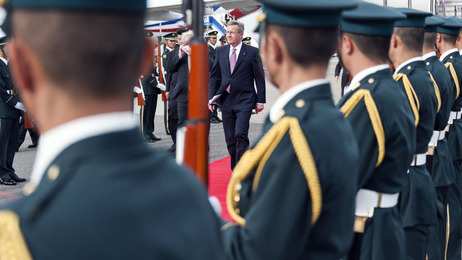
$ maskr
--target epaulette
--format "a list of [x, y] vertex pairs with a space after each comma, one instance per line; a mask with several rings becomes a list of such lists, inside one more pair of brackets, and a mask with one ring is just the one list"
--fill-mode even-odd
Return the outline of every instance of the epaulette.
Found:
[[375, 166], [378, 167], [383, 160], [385, 153], [385, 135], [384, 130], [380, 116], [374, 100], [369, 90], [367, 89], [360, 89], [350, 97], [350, 98], [341, 108], [341, 112], [344, 113], [345, 117], [348, 117], [361, 100], [364, 100], [365, 105], [375, 134], [378, 146], [378, 157], [377, 162]]
[[0, 259], [13, 259], [28, 260], [32, 259], [31, 255], [29, 251], [26, 243], [22, 234], [19, 223], [19, 216], [15, 213], [11, 211], [0, 211]]
[[227, 193], [227, 208], [233, 220], [241, 226], [245, 226], [245, 219], [239, 215], [239, 210], [236, 205], [240, 199], [239, 191], [241, 190], [241, 182], [249, 176], [252, 171], [256, 169], [256, 173], [253, 184], [253, 191], [256, 191], [265, 164], [288, 131], [291, 142], [306, 180], [310, 194], [312, 207], [312, 212], [311, 225], [313, 226], [317, 221], [321, 213], [322, 205], [322, 192], [315, 162], [308, 143], [300, 126], [298, 119], [293, 117], [283, 117], [268, 131], [253, 149], [247, 151], [236, 166], [233, 172], [233, 175], [229, 183]]
[[453, 62], [447, 62], [445, 65], [446, 68], [448, 68], [452, 77], [454, 82], [455, 82], [456, 90], [456, 95], [455, 99], [457, 99], [458, 98], [460, 93], [460, 89], [458, 77], [454, 67], [452, 63]]
[[395, 81], [397, 81], [397, 82], [402, 79], [405, 90], [408, 100], [410, 104], [415, 117], [415, 126], [417, 126], [419, 122], [419, 117], [420, 103], [417, 95], [415, 91], [406, 74], [402, 73], [399, 73], [394, 76]]
[[435, 89], [435, 93], [437, 100], [438, 104], [437, 109], [437, 114], [440, 111], [441, 107], [441, 97], [439, 88], [433, 76], [429, 70], [428, 72], [433, 83]]

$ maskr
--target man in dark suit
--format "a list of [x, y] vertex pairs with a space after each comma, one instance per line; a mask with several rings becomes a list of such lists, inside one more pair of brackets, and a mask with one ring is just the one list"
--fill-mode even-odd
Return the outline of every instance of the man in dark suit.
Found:
[[9, 70], [6, 52], [7, 45], [6, 42], [6, 37], [0, 38], [0, 98], [1, 102], [0, 103], [0, 184], [7, 185], [14, 185], [18, 182], [23, 182], [26, 180], [17, 176], [13, 167], [14, 156], [17, 148], [17, 144], [19, 129], [19, 120], [20, 110], [25, 111], [24, 105], [20, 102], [19, 102], [15, 87]]
[[[229, 21], [226, 34], [228, 45], [217, 49], [217, 55], [210, 75], [209, 90], [209, 110], [213, 111], [217, 105], [221, 106], [223, 125], [228, 151], [231, 157], [231, 168], [233, 169], [243, 154], [249, 147], [248, 131], [249, 129], [249, 121], [254, 108], [257, 114], [262, 111], [264, 107], [265, 99], [265, 79], [260, 57], [257, 48], [242, 43], [244, 29], [244, 25], [237, 21]], [[254, 84], [256, 84], [257, 92], [255, 92]]]
[[[0, 210], [0, 241], [0, 254], [0, 259], [224, 259], [218, 223], [216, 216], [208, 201], [206, 192], [193, 174], [178, 165], [165, 153], [151, 149], [141, 137], [133, 116], [132, 91], [129, 86], [152, 67], [153, 42], [144, 38], [144, 16], [146, 9], [146, 0], [119, 1], [107, 0], [84, 1], [80, 0], [12, 0], [10, 4], [10, 30], [15, 39], [11, 43], [11, 57], [15, 79], [23, 101], [43, 133], [40, 141], [30, 184], [24, 189], [27, 196]], [[69, 42], [74, 44], [69, 52]], [[90, 64], [85, 57], [92, 57]]]

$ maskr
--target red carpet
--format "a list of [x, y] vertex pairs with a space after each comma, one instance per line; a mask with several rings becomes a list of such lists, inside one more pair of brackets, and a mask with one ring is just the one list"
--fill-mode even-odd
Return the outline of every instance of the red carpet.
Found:
[[227, 209], [226, 202], [226, 194], [228, 183], [232, 173], [230, 166], [230, 156], [225, 157], [225, 158], [209, 163], [209, 195], [214, 196], [218, 198], [222, 207], [222, 213], [221, 217], [229, 221], [231, 220], [230, 216]]

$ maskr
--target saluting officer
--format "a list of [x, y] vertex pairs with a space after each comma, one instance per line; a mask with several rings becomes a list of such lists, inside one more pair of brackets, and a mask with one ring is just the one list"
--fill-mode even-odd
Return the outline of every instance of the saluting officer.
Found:
[[7, 36], [0, 38], [0, 80], [0, 116], [0, 184], [7, 185], [16, 185], [17, 182], [23, 182], [27, 179], [17, 176], [13, 167], [13, 161], [17, 146], [19, 127], [19, 121], [20, 111], [25, 111], [25, 107], [19, 100], [17, 94], [10, 72], [8, 64], [8, 58], [6, 53], [7, 43], [6, 44]]
[[[9, 259], [224, 259], [218, 221], [209, 203], [204, 189], [190, 172], [179, 166], [165, 153], [151, 149], [141, 137], [133, 119], [131, 91], [129, 86], [152, 66], [153, 42], [143, 38], [143, 29], [146, 0], [117, 1], [109, 0], [11, 0], [11, 32], [14, 38], [11, 42], [11, 62], [18, 89], [25, 104], [43, 133], [37, 154], [30, 185], [24, 190], [27, 196], [0, 210], [0, 259]], [[69, 41], [74, 44], [69, 52]]]
[[338, 1], [294, 0], [286, 3], [276, 0], [263, 0], [263, 13], [260, 17], [261, 45], [260, 52], [273, 82], [278, 88], [281, 95], [273, 105], [263, 129], [263, 135], [258, 144], [245, 153], [235, 168], [228, 187], [227, 202], [229, 212], [236, 223], [227, 223], [222, 227], [225, 249], [229, 259], [339, 259], [345, 255], [353, 237], [354, 207], [358, 158], [358, 148], [350, 125], [333, 103], [329, 83], [325, 78], [329, 60], [336, 49], [341, 11], [356, 6], [357, 1], [344, 0]]
[[407, 18], [403, 14], [391, 8], [379, 6], [371, 3], [362, 2], [356, 9], [342, 12], [340, 54], [345, 67], [353, 76], [350, 86], [350, 90], [340, 101], [338, 105], [352, 126], [359, 146], [360, 160], [358, 164], [359, 174], [357, 179], [359, 190], [356, 195], [355, 226], [355, 238], [348, 256], [348, 260], [355, 259], [405, 259], [405, 240], [401, 218], [397, 205], [399, 196], [415, 147], [415, 135], [414, 116], [404, 93], [399, 90], [400, 86], [394, 81], [388, 62], [388, 54], [391, 36], [394, 28], [394, 21]]
[[431, 226], [430, 230], [428, 255], [429, 259], [460, 259], [461, 246], [460, 241], [460, 208], [459, 199], [455, 176], [445, 134], [445, 130], [454, 101], [453, 85], [451, 81], [451, 77], [448, 71], [444, 65], [439, 59], [435, 51], [437, 29], [438, 25], [444, 24], [442, 17], [434, 16], [425, 18], [425, 32], [423, 48], [423, 57], [425, 61], [427, 70], [431, 72], [436, 84], [441, 102], [436, 118], [433, 135], [430, 141], [426, 165], [434, 183], [437, 197], [438, 221], [438, 226]]
[[432, 14], [408, 8], [396, 8], [401, 12], [405, 14], [408, 18], [396, 22], [392, 37], [389, 55], [396, 69], [394, 76], [400, 86], [400, 90], [404, 92], [413, 111], [416, 129], [416, 151], [411, 151], [413, 158], [404, 182], [399, 204], [402, 216], [406, 239], [406, 251], [408, 259], [425, 259], [428, 246], [428, 231], [430, 225], [437, 225], [436, 202], [436, 195], [433, 182], [426, 168], [426, 155], [435, 124], [435, 120], [440, 101], [436, 91], [436, 87], [422, 57], [422, 52], [424, 37], [425, 18]]

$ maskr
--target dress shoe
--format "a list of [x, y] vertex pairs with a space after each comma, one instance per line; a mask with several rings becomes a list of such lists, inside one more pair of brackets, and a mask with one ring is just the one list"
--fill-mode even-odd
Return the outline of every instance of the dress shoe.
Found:
[[174, 143], [173, 145], [166, 151], [172, 153], [173, 155], [176, 151], [176, 147]]
[[219, 120], [215, 118], [211, 119], [210, 122], [214, 124], [218, 124], [221, 123], [221, 120]]
[[36, 148], [37, 146], [37, 144], [32, 144], [27, 147], [29, 148]]
[[0, 179], [0, 184], [7, 185], [16, 185], [16, 182], [15, 181], [11, 179], [7, 180], [4, 180]]
[[151, 139], [155, 141], [159, 141], [162, 139], [160, 138], [159, 138], [154, 135], [153, 136], [152, 134]]
[[22, 178], [15, 174], [16, 173], [11, 173], [10, 176], [13, 181], [18, 182], [24, 182], [27, 180], [24, 178]]

